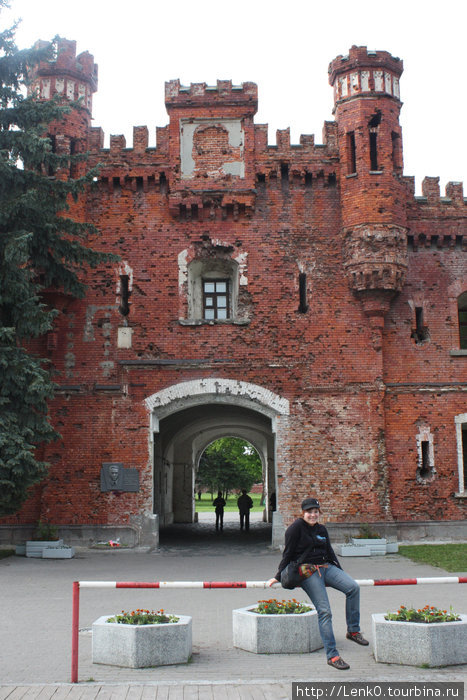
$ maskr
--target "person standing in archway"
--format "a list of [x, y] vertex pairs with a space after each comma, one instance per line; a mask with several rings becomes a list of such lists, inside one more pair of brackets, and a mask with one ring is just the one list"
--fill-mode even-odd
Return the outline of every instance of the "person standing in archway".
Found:
[[245, 531], [249, 531], [249, 522], [250, 510], [253, 506], [253, 502], [251, 498], [247, 493], [246, 489], [242, 489], [242, 494], [237, 501], [237, 505], [239, 510], [240, 520], [240, 528], [242, 531], [245, 525]]
[[223, 530], [224, 506], [225, 508], [226, 502], [222, 496], [222, 492], [218, 491], [217, 497], [213, 500], [213, 504], [215, 508], [216, 520], [216, 530]]

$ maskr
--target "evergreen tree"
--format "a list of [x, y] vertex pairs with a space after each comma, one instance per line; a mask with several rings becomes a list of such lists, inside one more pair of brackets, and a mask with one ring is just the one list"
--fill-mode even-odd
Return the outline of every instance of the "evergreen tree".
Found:
[[[37, 447], [58, 437], [48, 418], [48, 401], [53, 397], [54, 387], [47, 361], [28, 350], [27, 343], [50, 330], [57, 311], [44, 303], [41, 298], [44, 289], [55, 288], [76, 297], [84, 296], [85, 287], [80, 278], [80, 270], [86, 266], [93, 266], [115, 257], [92, 250], [85, 245], [88, 235], [97, 233], [91, 225], [77, 222], [66, 216], [70, 200], [76, 199], [92, 177], [91, 173], [74, 181], [48, 177], [48, 173], [65, 164], [63, 157], [53, 153], [49, 137], [45, 136], [47, 124], [62, 117], [70, 107], [53, 100], [44, 102], [24, 95], [28, 68], [41, 60], [53, 58], [54, 44], [40, 50], [18, 50], [15, 44], [15, 27], [0, 31], [0, 515], [15, 513], [27, 498], [28, 488], [44, 478], [48, 466], [37, 455]], [[0, 0], [0, 11], [7, 6], [6, 0]]]

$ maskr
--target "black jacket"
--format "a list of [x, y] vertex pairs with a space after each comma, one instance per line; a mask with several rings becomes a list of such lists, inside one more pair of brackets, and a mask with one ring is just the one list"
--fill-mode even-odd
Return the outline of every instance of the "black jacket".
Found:
[[342, 568], [331, 545], [327, 529], [318, 522], [314, 525], [310, 525], [301, 518], [297, 518], [287, 529], [285, 535], [285, 546], [282, 559], [279, 565], [278, 571], [274, 578], [280, 581], [280, 573], [290, 561], [297, 561], [301, 563], [319, 564], [330, 563]]

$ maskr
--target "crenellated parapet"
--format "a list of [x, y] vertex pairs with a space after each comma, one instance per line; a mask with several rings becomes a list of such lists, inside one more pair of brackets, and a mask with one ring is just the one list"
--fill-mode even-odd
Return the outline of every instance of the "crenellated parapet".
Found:
[[224, 109], [227, 106], [232, 105], [237, 107], [242, 105], [242, 109], [248, 109], [248, 113], [252, 115], [256, 113], [258, 104], [258, 89], [256, 84], [252, 82], [246, 82], [239, 85], [233, 85], [231, 80], [218, 80], [215, 86], [209, 86], [205, 83], [194, 83], [184, 87], [178, 79], [165, 82], [165, 103], [169, 112], [172, 108], [203, 107], [201, 108], [220, 106]]
[[388, 95], [399, 100], [400, 96], [399, 80], [403, 70], [403, 62], [398, 58], [385, 51], [368, 51], [366, 46], [353, 46], [347, 56], [338, 56], [330, 63], [328, 71], [330, 84], [334, 87], [334, 103], [361, 95], [369, 95], [373, 93], [380, 95]]
[[[30, 73], [31, 82], [28, 91], [39, 96], [40, 99], [50, 100], [54, 95], [62, 96], [72, 101], [79, 101], [92, 115], [92, 94], [97, 91], [98, 77], [98, 67], [90, 53], [86, 51], [76, 56], [76, 41], [59, 38], [57, 42], [57, 53], [55, 61], [41, 61]], [[38, 41], [34, 47], [39, 49], [48, 46], [50, 42]]]

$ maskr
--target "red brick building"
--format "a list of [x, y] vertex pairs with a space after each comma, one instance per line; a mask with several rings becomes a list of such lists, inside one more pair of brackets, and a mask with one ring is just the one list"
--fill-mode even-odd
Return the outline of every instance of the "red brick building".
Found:
[[181, 86], [177, 80], [165, 84], [168, 125], [157, 129], [157, 146], [149, 149], [147, 127], [134, 127], [133, 147], [127, 147], [123, 136], [110, 136], [110, 148], [104, 148], [102, 129], [91, 126], [92, 94], [97, 88], [97, 66], [87, 52], [76, 57], [75, 42], [61, 40], [57, 63], [40, 65], [33, 82], [43, 100], [57, 93], [82, 101], [82, 107], [49, 129], [57, 152], [89, 152], [88, 165], [100, 165], [97, 180], [74, 209], [74, 215], [96, 224], [102, 235], [90, 244], [120, 254], [120, 263], [87, 273], [88, 293], [83, 301], [60, 296], [55, 302], [62, 312], [42, 348], [56, 367], [59, 390], [51, 407], [53, 422], [63, 439], [43, 450], [51, 471], [17, 516], [1, 520], [4, 527], [43, 520], [74, 528], [76, 537], [121, 533], [139, 543], [157, 542], [158, 527], [194, 520], [194, 479], [199, 458], [209, 442], [228, 434], [246, 439], [256, 447], [263, 461], [266, 490], [278, 496], [272, 538], [279, 543], [284, 526], [297, 514], [302, 497], [311, 493], [323, 500], [325, 520], [342, 532], [365, 521], [402, 536], [465, 536], [464, 519], [467, 489], [467, 211], [461, 183], [450, 182], [441, 196], [437, 177], [423, 180], [423, 196], [415, 196], [414, 178], [404, 176], [399, 84], [403, 63], [386, 52], [355, 47], [329, 64], [329, 80], [335, 96], [335, 121], [324, 124], [322, 145], [306, 134], [291, 146], [288, 130], [278, 131], [276, 145], [268, 145], [266, 125], [254, 124], [258, 92], [255, 83]]

